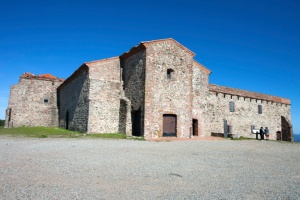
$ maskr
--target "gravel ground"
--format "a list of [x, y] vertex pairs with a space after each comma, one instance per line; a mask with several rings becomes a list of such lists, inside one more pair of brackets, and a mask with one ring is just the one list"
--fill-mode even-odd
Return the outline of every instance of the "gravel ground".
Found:
[[20, 138], [0, 136], [0, 199], [300, 199], [300, 143], [293, 143], [269, 141], [236, 141], [228, 140], [206, 141], [184, 141], [158, 142], [123, 140], [91, 139], [71, 139], [45, 138], [41, 139], [29, 138]]

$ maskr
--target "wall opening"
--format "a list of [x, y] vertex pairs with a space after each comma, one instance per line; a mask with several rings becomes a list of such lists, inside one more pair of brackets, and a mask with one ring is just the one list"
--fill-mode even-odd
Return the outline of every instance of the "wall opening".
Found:
[[262, 105], [258, 105], [258, 114], [262, 114]]
[[163, 117], [163, 137], [177, 137], [177, 117], [176, 115], [168, 114], [164, 114]]
[[122, 133], [126, 133], [126, 129], [127, 115], [127, 104], [125, 100], [123, 99], [121, 99], [120, 102], [119, 117], [119, 132]]
[[69, 129], [69, 111], [66, 112], [65, 123], [65, 128], [68, 129]]
[[11, 121], [11, 117], [12, 109], [10, 108], [8, 112], [8, 122], [10, 122]]
[[284, 116], [281, 116], [281, 136], [282, 141], [292, 141], [292, 132], [290, 123], [288, 122]]
[[229, 105], [230, 112], [234, 112], [235, 110], [235, 105], [233, 101], [231, 101], [230, 100]]
[[174, 73], [174, 70], [172, 69], [167, 69], [167, 79], [171, 79]]
[[141, 118], [142, 120], [141, 114], [141, 110], [139, 109], [140, 110], [135, 110], [131, 112], [132, 128], [132, 135], [135, 136], [142, 136], [141, 123], [142, 123]]
[[193, 136], [198, 136], [198, 120], [197, 119], [193, 119], [192, 124], [193, 122]]

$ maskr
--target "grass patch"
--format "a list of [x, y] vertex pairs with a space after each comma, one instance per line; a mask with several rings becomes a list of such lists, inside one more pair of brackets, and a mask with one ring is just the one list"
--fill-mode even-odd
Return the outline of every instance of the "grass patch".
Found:
[[117, 139], [125, 139], [127, 138], [125, 134], [116, 133], [104, 134], [89, 134], [72, 131], [61, 128], [55, 127], [28, 127], [8, 128], [4, 128], [2, 125], [0, 128], [0, 135], [19, 136], [27, 137], [44, 138], [96, 138]]
[[8, 128], [0, 127], [0, 135], [20, 136], [31, 137], [41, 138], [54, 137], [78, 137], [83, 134], [77, 132], [68, 130], [56, 127], [24, 127], [12, 128]]

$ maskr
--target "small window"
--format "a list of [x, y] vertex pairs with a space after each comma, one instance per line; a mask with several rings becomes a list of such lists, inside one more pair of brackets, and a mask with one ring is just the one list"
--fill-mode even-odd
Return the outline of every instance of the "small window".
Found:
[[230, 112], [234, 112], [235, 110], [235, 106], [233, 101], [231, 101], [230, 103], [229, 101]]
[[167, 79], [171, 79], [172, 75], [173, 75], [174, 71], [173, 69], [168, 69], [167, 72]]
[[258, 114], [262, 114], [262, 105], [258, 105]]
[[44, 99], [44, 103], [48, 103], [48, 99]]

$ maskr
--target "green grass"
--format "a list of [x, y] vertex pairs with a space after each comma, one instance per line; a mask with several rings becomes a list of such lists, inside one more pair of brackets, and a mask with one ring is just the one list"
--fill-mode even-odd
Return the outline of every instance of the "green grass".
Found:
[[55, 127], [28, 127], [8, 128], [4, 128], [2, 125], [0, 128], [0, 135], [19, 136], [27, 137], [44, 138], [49, 138], [47, 137], [56, 138], [100, 138], [121, 139], [126, 139], [126, 135], [124, 134], [117, 133], [105, 134], [89, 134], [72, 131], [61, 128]]

